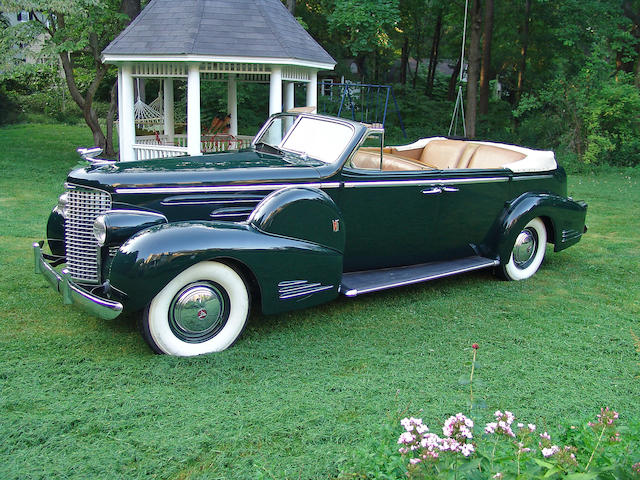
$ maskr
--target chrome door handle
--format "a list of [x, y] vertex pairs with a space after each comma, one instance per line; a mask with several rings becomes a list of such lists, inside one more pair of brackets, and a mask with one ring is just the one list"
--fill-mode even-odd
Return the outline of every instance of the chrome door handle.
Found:
[[424, 194], [438, 194], [442, 193], [442, 189], [439, 187], [431, 187], [433, 188], [422, 190], [423, 195]]
[[458, 192], [459, 190], [458, 188], [454, 187], [443, 187], [443, 190], [446, 192]]

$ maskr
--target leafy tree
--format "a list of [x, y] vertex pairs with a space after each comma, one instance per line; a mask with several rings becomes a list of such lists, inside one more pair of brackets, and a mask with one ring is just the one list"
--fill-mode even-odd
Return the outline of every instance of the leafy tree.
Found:
[[342, 40], [350, 53], [355, 56], [355, 61], [361, 73], [366, 72], [365, 63], [367, 56], [373, 54], [376, 59], [382, 49], [391, 49], [390, 35], [392, 30], [396, 27], [399, 15], [398, 0], [336, 0], [334, 9], [327, 19], [330, 32], [335, 34], [342, 33]]
[[[82, 112], [83, 117], [92, 132], [95, 144], [105, 149], [106, 156], [115, 156], [111, 128], [105, 136], [94, 107], [96, 93], [108, 74], [110, 66], [101, 62], [101, 51], [124, 27], [131, 18], [122, 12], [123, 9], [135, 15], [140, 7], [139, 1], [101, 0], [5, 0], [2, 7], [6, 11], [27, 11], [35, 13], [34, 20], [16, 25], [4, 30], [1, 41], [4, 48], [3, 69], [10, 74], [17, 71], [12, 58], [15, 54], [14, 46], [17, 40], [21, 43], [32, 45], [36, 42], [42, 42], [43, 46], [40, 54], [45, 58], [57, 57], [62, 68], [69, 93]], [[23, 64], [21, 68], [35, 68]]]

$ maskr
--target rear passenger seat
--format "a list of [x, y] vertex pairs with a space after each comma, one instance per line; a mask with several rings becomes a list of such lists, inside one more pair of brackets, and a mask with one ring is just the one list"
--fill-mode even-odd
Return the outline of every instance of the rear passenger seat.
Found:
[[522, 153], [507, 149], [495, 146], [457, 140], [450, 140], [431, 140], [424, 148], [420, 158], [420, 162], [438, 169], [480, 169], [503, 168], [503, 165], [523, 159], [526, 155]]
[[[455, 169], [493, 169], [502, 168], [506, 164], [519, 161], [526, 157], [526, 154], [496, 146], [458, 140], [442, 139], [435, 139], [428, 142], [422, 150], [416, 149], [410, 151], [385, 148], [382, 164], [382, 171], [404, 171], [432, 169], [444, 170]], [[356, 168], [380, 170], [380, 159], [379, 150], [361, 147], [352, 159], [352, 165]], [[390, 150], [394, 153], [386, 153]]]

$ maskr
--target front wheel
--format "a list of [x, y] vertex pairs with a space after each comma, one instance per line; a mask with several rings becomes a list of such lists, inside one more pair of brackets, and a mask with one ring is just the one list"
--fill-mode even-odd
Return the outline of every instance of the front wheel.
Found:
[[141, 330], [144, 338], [155, 352], [178, 356], [193, 356], [224, 350], [232, 345], [244, 329], [250, 311], [250, 298], [245, 282], [233, 268], [219, 262], [207, 261], [196, 264], [179, 274], [158, 293], [145, 310], [142, 320]]
[[544, 258], [546, 248], [547, 236], [546, 228], [543, 221], [539, 217], [531, 220], [525, 226], [516, 237], [508, 263], [503, 263], [500, 267], [500, 272], [502, 277], [508, 280], [524, 280], [534, 275], [540, 266]]

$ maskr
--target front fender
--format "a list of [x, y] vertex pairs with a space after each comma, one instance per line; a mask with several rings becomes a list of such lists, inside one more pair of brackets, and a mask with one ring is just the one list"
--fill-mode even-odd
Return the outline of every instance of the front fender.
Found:
[[185, 269], [199, 262], [217, 259], [239, 263], [252, 273], [259, 287], [263, 313], [274, 313], [311, 306], [331, 300], [337, 296], [342, 269], [342, 253], [318, 244], [264, 233], [249, 224], [235, 224], [219, 222], [192, 221], [159, 225], [137, 233], [120, 247], [110, 266], [109, 279], [111, 286], [122, 294], [127, 311], [145, 307], [169, 281]]
[[560, 251], [578, 242], [585, 231], [585, 222], [587, 207], [586, 202], [579, 202], [550, 193], [526, 193], [508, 203], [498, 222], [498, 226], [495, 232], [498, 258], [503, 262], [508, 261], [513, 245], [518, 234], [531, 219], [541, 217], [547, 227], [549, 238], [548, 242], [554, 243], [554, 251]]

